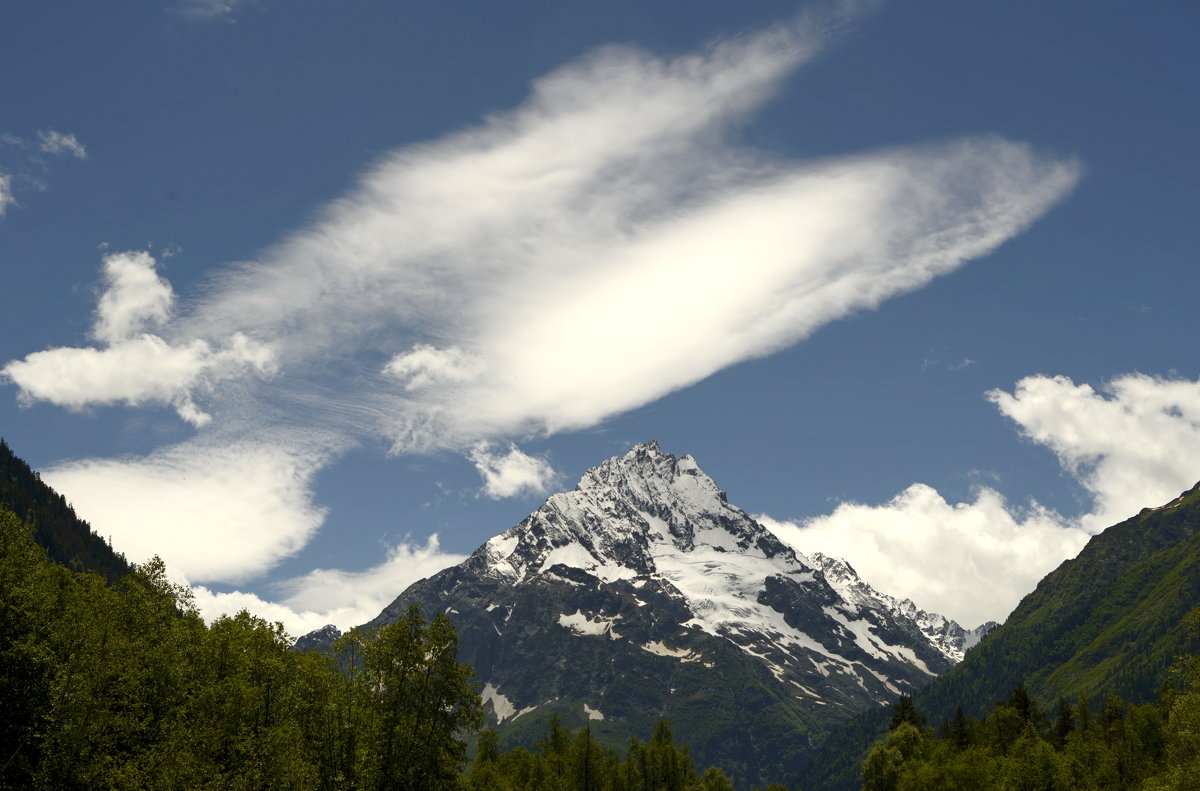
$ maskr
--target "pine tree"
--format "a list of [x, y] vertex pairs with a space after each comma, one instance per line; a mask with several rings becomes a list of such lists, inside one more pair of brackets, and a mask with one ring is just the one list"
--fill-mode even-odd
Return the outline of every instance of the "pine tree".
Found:
[[924, 718], [920, 716], [916, 710], [911, 697], [907, 695], [901, 695], [893, 706], [894, 712], [891, 721], [889, 730], [895, 731], [901, 724], [908, 723], [918, 729], [924, 728], [925, 724]]

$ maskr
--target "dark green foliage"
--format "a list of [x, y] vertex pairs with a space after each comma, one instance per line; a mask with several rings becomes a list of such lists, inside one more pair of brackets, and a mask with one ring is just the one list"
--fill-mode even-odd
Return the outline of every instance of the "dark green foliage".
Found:
[[[870, 749], [862, 765], [863, 791], [924, 791], [928, 789], [1012, 789], [1016, 791], [1063, 791], [1092, 789], [1162, 791], [1200, 788], [1200, 657], [1193, 655], [1177, 660], [1173, 675], [1182, 688], [1164, 696], [1158, 704], [1130, 704], [1115, 694], [1107, 695], [1095, 717], [1083, 701], [1078, 708], [1062, 697], [1054, 723], [1041, 716], [1022, 684], [1017, 686], [1008, 700], [996, 703], [983, 721], [973, 721], [960, 714], [946, 736], [941, 738], [903, 721]], [[1200, 607], [1195, 611], [1193, 631], [1200, 637]], [[971, 734], [967, 739], [957, 736], [959, 732]]]
[[[573, 733], [563, 728], [554, 717], [532, 751], [519, 746], [507, 752], [500, 752], [498, 736], [491, 730], [480, 735], [478, 754], [465, 778], [466, 791], [734, 791], [735, 786], [720, 768], [710, 767], [701, 774], [694, 767], [687, 749], [675, 745], [670, 724], [664, 720], [657, 724], [648, 743], [630, 740], [622, 760], [618, 750], [595, 741], [591, 728], [586, 726]], [[784, 786], [773, 785], [767, 791], [788, 791]]]
[[438, 613], [427, 626], [418, 606], [413, 605], [402, 619], [370, 629], [354, 629], [334, 646], [348, 671], [349, 690], [364, 724], [359, 745], [363, 755], [360, 776], [363, 789], [406, 791], [439, 791], [457, 788], [459, 770], [466, 757], [466, 737], [483, 726], [480, 698], [473, 690], [471, 669], [457, 663], [457, 638], [450, 620]]
[[901, 725], [907, 723], [921, 730], [925, 725], [925, 720], [916, 711], [911, 696], [901, 695], [893, 706], [894, 712], [891, 719], [889, 729], [894, 731]]
[[457, 789], [468, 737], [480, 726], [479, 699], [472, 688], [469, 668], [456, 663], [454, 630], [443, 617], [426, 624], [416, 609], [404, 623], [347, 638], [358, 658], [345, 671], [331, 655], [294, 651], [282, 627], [244, 613], [205, 625], [192, 606], [188, 591], [170, 583], [159, 560], [136, 568], [112, 588], [98, 574], [74, 572], [49, 560], [27, 527], [9, 510], [0, 511], [0, 788], [83, 789]]
[[51, 559], [78, 571], [94, 571], [113, 584], [132, 569], [123, 556], [113, 551], [106, 541], [92, 532], [90, 526], [78, 517], [65, 498], [43, 483], [38, 475], [22, 460], [15, 456], [4, 440], [0, 438], [0, 508], [7, 507], [21, 519], [34, 526], [36, 542], [45, 548]]

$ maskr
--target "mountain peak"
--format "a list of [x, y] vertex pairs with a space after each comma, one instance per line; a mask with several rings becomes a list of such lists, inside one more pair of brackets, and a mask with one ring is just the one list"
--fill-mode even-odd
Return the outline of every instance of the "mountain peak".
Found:
[[752, 546], [766, 556], [792, 552], [741, 510], [728, 504], [726, 496], [689, 455], [677, 456], [666, 453], [652, 440], [586, 471], [573, 491], [556, 493], [521, 523], [491, 540], [476, 553], [492, 575], [520, 580], [545, 572], [558, 564], [581, 569], [606, 581], [653, 574], [658, 556], [692, 551], [700, 544], [738, 552]]
[[[719, 685], [753, 692], [718, 742], [736, 745], [754, 711], [785, 712], [801, 735], [808, 724], [835, 721], [913, 690], [950, 667], [973, 637], [949, 620], [872, 590], [845, 561], [818, 553], [805, 558], [733, 504], [690, 455], [673, 456], [651, 440], [584, 472], [574, 490], [555, 494], [519, 524], [488, 541], [465, 562], [415, 584], [381, 614], [383, 622], [398, 617], [413, 600], [456, 617], [464, 649], [480, 676], [496, 725], [537, 712], [602, 712], [615, 718], [689, 712], [690, 724], [708, 732], [712, 723], [729, 717], [730, 707], [706, 692]], [[751, 763], [776, 760], [776, 750], [765, 748]]]
[[693, 457], [689, 455], [677, 456], [664, 452], [655, 440], [635, 446], [624, 455], [611, 458], [584, 473], [574, 491], [596, 497], [612, 496], [644, 502], [660, 500], [664, 503], [681, 508], [690, 513], [718, 508], [717, 502], [727, 503], [726, 495], [701, 469]]

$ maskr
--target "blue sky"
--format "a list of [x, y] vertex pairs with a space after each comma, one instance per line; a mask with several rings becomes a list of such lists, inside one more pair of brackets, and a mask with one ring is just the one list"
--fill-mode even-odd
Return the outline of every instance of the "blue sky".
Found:
[[672, 453], [691, 453], [731, 497], [805, 551], [844, 555], [876, 586], [968, 623], [1002, 617], [1035, 582], [1102, 526], [1173, 497], [1200, 477], [1200, 405], [1195, 288], [1197, 9], [1183, 2], [843, 3], [719, 2], [391, 3], [242, 0], [100, 4], [49, 0], [0, 10], [0, 62], [7, 79], [0, 108], [0, 255], [7, 295], [0, 319], [0, 434], [134, 560], [160, 553], [209, 614], [246, 604], [298, 631], [333, 620], [344, 626], [369, 618], [409, 582], [475, 549], [595, 463], [653, 437]]

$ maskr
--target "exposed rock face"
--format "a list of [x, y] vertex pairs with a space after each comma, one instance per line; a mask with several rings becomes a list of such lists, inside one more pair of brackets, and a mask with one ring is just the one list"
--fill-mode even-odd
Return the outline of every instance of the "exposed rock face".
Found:
[[701, 766], [716, 762], [748, 783], [787, 780], [811, 738], [861, 709], [891, 703], [898, 693], [910, 693], [954, 664], [987, 629], [967, 631], [952, 621], [871, 589], [842, 559], [799, 555], [733, 504], [690, 456], [670, 456], [651, 441], [586, 472], [573, 491], [556, 494], [521, 523], [488, 541], [463, 563], [412, 585], [372, 623], [394, 620], [416, 601], [428, 612], [449, 613], [460, 631], [460, 657], [474, 666], [492, 722], [511, 742], [536, 740], [548, 715], [556, 712], [567, 726], [591, 722], [594, 731], [618, 744], [632, 735], [645, 737], [659, 718], [667, 717]]

